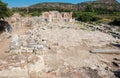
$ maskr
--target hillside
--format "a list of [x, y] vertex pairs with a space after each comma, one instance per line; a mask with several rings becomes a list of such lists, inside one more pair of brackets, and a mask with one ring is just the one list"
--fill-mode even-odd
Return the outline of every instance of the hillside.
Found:
[[113, 10], [117, 11], [115, 10], [119, 11], [120, 9], [120, 4], [116, 1], [110, 0], [112, 1], [102, 0], [96, 0], [98, 1], [90, 2], [85, 2], [77, 4], [79, 10], [88, 8], [91, 9], [100, 9], [111, 10], [115, 11]]
[[95, 8], [99, 8], [111, 10], [120, 10], [120, 4], [116, 1], [118, 0], [98, 0], [94, 1], [91, 1], [79, 3], [78, 4], [64, 3], [55, 2], [51, 3], [52, 2], [48, 3], [50, 2], [46, 3], [40, 3], [29, 6], [29, 8], [39, 8], [54, 9], [62, 9], [67, 10], [65, 9], [70, 10], [83, 10], [87, 8], [85, 7], [91, 7], [97, 9]]
[[53, 2], [55, 3], [48, 2], [50, 3], [45, 2], [44, 3], [40, 3], [33, 5], [30, 6], [30, 8], [41, 8], [54, 9], [73, 9], [74, 8], [75, 10], [75, 5], [70, 3], [65, 3]]
[[106, 3], [117, 4], [119, 2], [116, 0], [96, 0], [96, 2], [102, 3]]

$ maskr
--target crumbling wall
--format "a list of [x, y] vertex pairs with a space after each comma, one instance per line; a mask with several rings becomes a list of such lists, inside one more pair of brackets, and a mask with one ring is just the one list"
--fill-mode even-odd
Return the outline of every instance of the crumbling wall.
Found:
[[47, 12], [44, 12], [42, 15], [44, 21], [49, 22], [72, 22], [72, 12], [68, 13], [69, 12], [61, 12], [61, 13], [57, 11], [51, 11]]

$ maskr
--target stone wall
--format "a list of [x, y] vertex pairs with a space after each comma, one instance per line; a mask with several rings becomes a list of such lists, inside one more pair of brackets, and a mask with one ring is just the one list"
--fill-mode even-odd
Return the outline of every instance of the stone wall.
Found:
[[42, 15], [44, 21], [49, 22], [72, 22], [72, 12], [68, 13], [69, 12], [62, 12], [54, 11], [50, 11], [48, 12], [44, 12]]

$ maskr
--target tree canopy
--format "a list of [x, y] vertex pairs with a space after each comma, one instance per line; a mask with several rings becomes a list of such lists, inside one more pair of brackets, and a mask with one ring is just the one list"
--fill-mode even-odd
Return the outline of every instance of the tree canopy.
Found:
[[7, 4], [3, 2], [1, 1], [3, 0], [0, 0], [0, 19], [5, 17], [9, 17], [12, 13], [8, 7], [7, 9]]

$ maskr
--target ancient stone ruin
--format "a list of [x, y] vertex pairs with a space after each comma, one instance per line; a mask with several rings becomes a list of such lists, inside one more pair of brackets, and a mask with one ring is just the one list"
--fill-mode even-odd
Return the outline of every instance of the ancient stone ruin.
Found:
[[[109, 27], [98, 26], [76, 21], [74, 22], [72, 17], [72, 13], [53, 11], [49, 11], [51, 12], [44, 12], [42, 16], [29, 17], [23, 17], [18, 14], [14, 14], [12, 17], [8, 18], [10, 24], [11, 23], [12, 28], [13, 30], [10, 37], [3, 37], [4, 34], [0, 36], [1, 40], [0, 42], [0, 46], [1, 56], [3, 52], [7, 54], [5, 58], [0, 60], [0, 78], [115, 78], [115, 76], [119, 78], [119, 71], [118, 69], [120, 66], [119, 56], [119, 54], [115, 55], [110, 54], [110, 51], [114, 50], [115, 52], [113, 53], [120, 52], [119, 48], [112, 46], [111, 43], [116, 43], [120, 41], [118, 38], [114, 38], [111, 34], [108, 33], [107, 29], [110, 30]], [[115, 56], [118, 59], [112, 60]], [[113, 66], [117, 66], [115, 70]], [[105, 52], [107, 54], [101, 54]], [[4, 47], [9, 46], [6, 48]], [[1, 50], [4, 49], [6, 50]]]
[[54, 11], [50, 11], [48, 12], [44, 12], [42, 15], [44, 21], [49, 22], [72, 22], [72, 12], [68, 13], [69, 12], [62, 12]]

